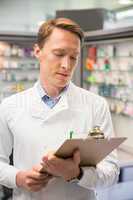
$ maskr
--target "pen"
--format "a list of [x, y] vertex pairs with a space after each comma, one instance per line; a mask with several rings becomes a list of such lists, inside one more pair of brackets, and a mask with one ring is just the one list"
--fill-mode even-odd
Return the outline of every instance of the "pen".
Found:
[[74, 132], [72, 131], [70, 131], [69, 135], [69, 139], [73, 139], [72, 138]]

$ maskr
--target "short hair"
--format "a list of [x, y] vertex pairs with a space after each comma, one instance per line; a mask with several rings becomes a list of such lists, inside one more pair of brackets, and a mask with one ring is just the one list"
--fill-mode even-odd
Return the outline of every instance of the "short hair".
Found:
[[43, 46], [45, 42], [51, 34], [54, 29], [54, 28], [58, 28], [66, 30], [71, 32], [78, 36], [81, 42], [82, 45], [84, 39], [84, 35], [83, 31], [79, 25], [75, 22], [70, 19], [66, 18], [55, 18], [57, 19], [52, 19], [47, 21], [47, 22], [42, 23], [42, 24], [39, 29], [37, 37], [37, 43], [40, 49], [44, 47]]

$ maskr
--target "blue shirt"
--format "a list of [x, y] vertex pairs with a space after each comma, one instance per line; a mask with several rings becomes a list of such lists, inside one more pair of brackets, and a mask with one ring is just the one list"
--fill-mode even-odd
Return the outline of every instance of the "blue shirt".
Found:
[[48, 107], [52, 109], [58, 102], [65, 91], [67, 90], [68, 86], [65, 87], [58, 97], [52, 97], [48, 96], [46, 92], [43, 88], [39, 80], [37, 84], [37, 89], [40, 96], [42, 100]]

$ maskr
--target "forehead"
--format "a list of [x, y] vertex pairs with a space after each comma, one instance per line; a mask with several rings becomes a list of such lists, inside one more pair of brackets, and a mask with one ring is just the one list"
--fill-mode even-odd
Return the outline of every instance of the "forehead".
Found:
[[66, 48], [79, 52], [80, 50], [80, 41], [79, 37], [75, 34], [69, 31], [62, 29], [58, 28], [54, 28], [54, 29], [51, 34], [48, 38], [44, 45], [44, 47], [46, 46], [54, 48], [61, 48], [66, 49]]

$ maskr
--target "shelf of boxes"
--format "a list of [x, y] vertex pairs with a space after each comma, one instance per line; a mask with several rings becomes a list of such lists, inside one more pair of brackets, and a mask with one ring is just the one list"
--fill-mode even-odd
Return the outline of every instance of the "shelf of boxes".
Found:
[[119, 114], [133, 118], [133, 39], [130, 41], [124, 41], [111, 43], [109, 42], [105, 44], [104, 43], [100, 44], [95, 43], [91, 44], [87, 44], [84, 48], [83, 55], [84, 60], [83, 73], [83, 87], [93, 92], [105, 97], [109, 103], [110, 109], [113, 113]]
[[39, 73], [39, 64], [35, 57], [34, 56], [32, 47], [28, 46], [29, 47], [19, 44], [20, 45], [10, 42], [0, 41], [0, 101], [2, 101], [2, 99], [18, 92], [20, 92], [30, 87], [37, 81]]

